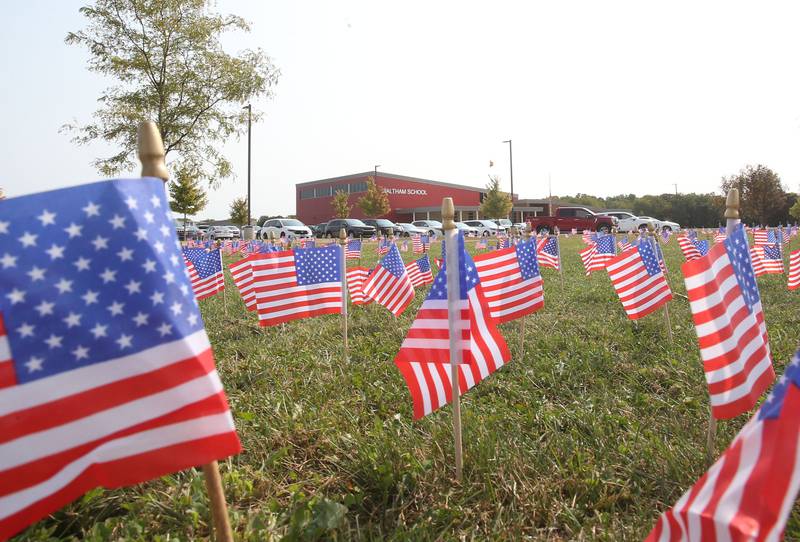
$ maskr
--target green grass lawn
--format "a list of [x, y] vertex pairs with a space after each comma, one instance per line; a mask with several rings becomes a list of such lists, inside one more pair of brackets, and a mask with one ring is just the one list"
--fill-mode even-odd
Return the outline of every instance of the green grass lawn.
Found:
[[[414, 423], [409, 392], [392, 360], [428, 289], [418, 289], [414, 304], [397, 320], [380, 306], [350, 307], [350, 361], [342, 362], [340, 316], [325, 316], [266, 329], [259, 328], [254, 314], [247, 313], [229, 277], [226, 308], [221, 294], [200, 304], [245, 452], [220, 464], [236, 537], [243, 540], [352, 540], [642, 540], [658, 518], [704, 472], [708, 398], [687, 300], [678, 294], [670, 304], [674, 344], [667, 343], [662, 310], [634, 324], [628, 321], [604, 271], [585, 278], [578, 254], [584, 243], [575, 236], [562, 241], [564, 282], [555, 271], [545, 268], [545, 308], [526, 319], [524, 352], [519, 352], [519, 327], [517, 321], [500, 326], [512, 352], [512, 361], [463, 397], [464, 481], [455, 484], [451, 410], [448, 406]], [[210, 517], [201, 474], [195, 469], [125, 490], [96, 490], [22, 534], [18, 540], [191, 540], [208, 538]], [[800, 340], [800, 292], [787, 292], [785, 275], [759, 278], [776, 370], [780, 375]], [[686, 295], [679, 267], [684, 260], [674, 239], [665, 248], [673, 292]], [[724, 449], [748, 416], [719, 423], [717, 453]], [[785, 538], [800, 540], [800, 517], [795, 508]], [[365, 248], [364, 266], [376, 262], [374, 243]]]

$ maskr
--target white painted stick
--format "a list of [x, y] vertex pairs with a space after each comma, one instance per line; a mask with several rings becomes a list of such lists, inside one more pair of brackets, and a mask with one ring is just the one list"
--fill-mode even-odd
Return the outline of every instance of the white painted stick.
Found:
[[460, 344], [460, 330], [457, 322], [460, 318], [460, 293], [458, 239], [458, 234], [454, 221], [454, 206], [452, 198], [448, 197], [443, 199], [441, 212], [446, 246], [446, 269], [448, 316], [449, 342], [452, 394], [456, 479], [459, 483], [462, 479], [462, 436], [460, 410], [459, 366], [462, 359], [462, 352]]

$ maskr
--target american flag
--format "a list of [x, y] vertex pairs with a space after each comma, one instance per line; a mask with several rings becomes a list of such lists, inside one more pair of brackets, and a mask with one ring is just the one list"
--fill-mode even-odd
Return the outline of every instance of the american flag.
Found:
[[414, 261], [410, 262], [405, 266], [410, 280], [412, 284], [415, 288], [433, 282], [433, 278], [430, 261], [427, 254], [422, 257]]
[[591, 244], [596, 243], [598, 237], [597, 233], [592, 232], [589, 230], [583, 230], [582, 237], [583, 242], [587, 244]]
[[365, 284], [364, 289], [365, 294], [392, 312], [395, 316], [399, 316], [404, 311], [414, 298], [414, 287], [411, 282], [397, 247], [393, 244], [387, 255], [383, 257]]
[[610, 235], [599, 237], [597, 243], [591, 245], [580, 252], [581, 259], [585, 268], [587, 277], [593, 272], [604, 269], [609, 261], [611, 261], [616, 255], [614, 241], [614, 237]]
[[251, 262], [259, 323], [263, 327], [303, 318], [329, 314], [341, 313], [343, 304], [342, 271], [340, 264], [341, 247], [335, 244], [322, 248], [295, 249], [264, 254], [262, 258]]
[[677, 502], [671, 509], [662, 514], [645, 542], [674, 541], [774, 541], [782, 539], [786, 523], [800, 488], [800, 446], [800, 353], [796, 353], [787, 369], [757, 413], [744, 426], [718, 460]]
[[412, 245], [414, 253], [423, 253], [429, 250], [430, 244], [430, 237], [426, 234], [424, 235], [414, 235], [412, 238]]
[[558, 237], [553, 236], [548, 236], [538, 241], [537, 255], [540, 268], [541, 267], [549, 267], [558, 270], [560, 266], [559, 245]]
[[724, 227], [720, 227], [717, 231], [714, 236], [714, 243], [716, 244], [724, 241], [727, 237], [726, 232]]
[[0, 344], [0, 537], [5, 539], [95, 487], [118, 487], [137, 483], [234, 454], [241, 449], [200, 314], [188, 280], [161, 179], [105, 181], [0, 201], [0, 308], [5, 332]]
[[709, 248], [708, 241], [706, 240], [699, 241], [688, 236], [678, 236], [678, 242], [681, 249], [687, 262], [701, 257], [708, 253]]
[[712, 413], [717, 418], [733, 418], [751, 409], [774, 378], [766, 327], [757, 284], [750, 260], [746, 237], [740, 226], [728, 233], [726, 241], [713, 247], [705, 257], [686, 263], [682, 267], [709, 390]]
[[443, 267], [444, 263], [444, 258], [439, 257], [441, 258], [434, 257], [433, 259], [435, 264], [440, 271]]
[[346, 249], [345, 253], [346, 259], [361, 259], [362, 243], [360, 239], [349, 239], [346, 245]]
[[784, 228], [782, 225], [779, 229], [779, 238], [781, 243], [786, 244], [790, 242], [791, 238], [790, 231], [789, 233], [789, 228]]
[[572, 228], [571, 233], [573, 235], [577, 235], [578, 231], [577, 228]]
[[402, 252], [408, 252], [408, 240], [403, 240], [402, 244], [400, 245], [399, 250]]
[[775, 240], [773, 235], [771, 240], [770, 232], [766, 229], [753, 229], [754, 243], [755, 246], [760, 246], [769, 244]]
[[622, 237], [622, 239], [617, 242], [617, 246], [618, 246], [621, 252], [623, 252], [631, 248], [632, 246], [630, 242], [629, 243], [628, 238], [629, 237], [626, 236]]
[[[450, 360], [446, 272], [440, 272], [436, 278], [395, 358], [395, 363], [403, 376], [412, 397], [414, 419], [418, 419], [452, 401], [452, 389]], [[460, 286], [459, 317], [456, 327], [461, 330], [458, 357], [459, 390], [461, 395], [510, 360], [510, 353], [506, 344], [493, 321], [488, 315], [488, 307], [480, 289], [479, 280], [474, 263], [464, 249], [463, 238], [459, 234], [459, 282]]]
[[364, 294], [364, 284], [372, 270], [362, 266], [360, 267], [354, 267], [347, 270], [346, 277], [350, 299], [354, 305], [365, 305], [371, 303], [372, 301], [369, 297]]
[[378, 239], [377, 250], [378, 256], [382, 256], [388, 253], [390, 249], [390, 246], [394, 244], [387, 238], [382, 237]]
[[477, 241], [476, 246], [476, 250], [486, 250], [487, 248], [487, 240], [482, 238]]
[[765, 274], [784, 274], [783, 260], [779, 244], [771, 245], [755, 246], [749, 249], [755, 276], [758, 277]]
[[673, 298], [672, 293], [659, 264], [653, 243], [645, 240], [636, 247], [619, 255], [606, 266], [608, 274], [629, 319], [634, 320], [641, 318], [653, 312]]
[[661, 236], [663, 242], [665, 243], [669, 243], [672, 234], [671, 230], [667, 229], [662, 229]]
[[532, 313], [542, 308], [544, 303], [543, 292], [543, 281], [540, 274], [536, 254], [536, 240], [530, 240], [511, 247], [478, 255], [474, 259], [483, 295], [489, 309], [489, 315], [499, 323], [510, 321]]
[[800, 248], [790, 253], [788, 283], [788, 290], [794, 290], [800, 287]]
[[186, 264], [189, 274], [190, 281], [197, 300], [203, 300], [224, 290], [225, 285], [220, 250], [216, 249], [209, 252], [201, 249], [202, 254], [191, 258], [186, 254], [186, 250], [198, 250], [196, 249], [184, 249], [184, 255]]

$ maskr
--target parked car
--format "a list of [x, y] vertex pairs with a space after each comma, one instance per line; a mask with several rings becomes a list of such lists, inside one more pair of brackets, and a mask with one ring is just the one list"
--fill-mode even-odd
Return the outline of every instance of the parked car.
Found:
[[310, 230], [311, 228], [312, 233], [315, 237], [319, 238], [323, 237], [324, 233], [324, 229], [327, 223], [328, 222], [326, 222], [318, 224], [309, 226]]
[[226, 226], [227, 229], [231, 232], [232, 238], [236, 239], [240, 239], [241, 237], [241, 229], [236, 226]]
[[188, 240], [200, 239], [202, 235], [201, 232], [195, 225], [191, 224], [187, 221], [186, 225], [176, 221], [176, 230], [179, 241]]
[[463, 232], [466, 235], [475, 236], [479, 235], [478, 229], [468, 225], [463, 222], [454, 222], [458, 230]]
[[519, 223], [514, 223], [513, 226], [517, 229], [520, 234], [524, 233], [527, 229], [528, 225], [527, 222], [521, 222]]
[[443, 227], [441, 222], [434, 220], [418, 220], [411, 223], [415, 226], [424, 230], [429, 235], [434, 235], [443, 236]]
[[492, 220], [471, 220], [463, 222], [468, 226], [476, 229], [478, 233], [477, 234], [481, 236], [486, 236], [495, 235], [505, 230]]
[[502, 218], [500, 219], [493, 219], [492, 221], [494, 222], [503, 229], [507, 231], [513, 224], [511, 220]]
[[262, 239], [268, 239], [271, 233], [277, 238], [285, 238], [289, 239], [300, 238], [308, 238], [313, 237], [312, 230], [299, 220], [293, 219], [285, 219], [284, 218], [267, 220], [262, 226], [261, 233]]
[[334, 238], [338, 237], [341, 229], [344, 228], [348, 236], [359, 237], [370, 237], [376, 233], [375, 228], [366, 224], [358, 219], [347, 218], [349, 219], [333, 219], [326, 224], [322, 235], [327, 238]]
[[206, 237], [211, 240], [232, 239], [234, 238], [234, 231], [228, 226], [210, 226], [206, 232]]
[[639, 218], [653, 221], [656, 228], [663, 230], [676, 232], [680, 230], [680, 226], [677, 222], [659, 220], [652, 217], [646, 216], [640, 216]]
[[584, 207], [559, 207], [554, 216], [539, 216], [530, 218], [531, 226], [537, 233], [548, 233], [554, 231], [555, 227], [558, 227], [560, 231], [568, 231], [572, 229], [602, 232], [610, 232], [617, 223], [617, 219], [613, 217], [598, 214]]
[[618, 222], [617, 229], [621, 232], [635, 232], [643, 230], [647, 230], [649, 225], [656, 226], [652, 219], [636, 216], [631, 213], [622, 211], [614, 211], [602, 213], [604, 215], [617, 218]]
[[397, 223], [403, 230], [402, 236], [409, 237], [413, 235], [422, 235], [427, 234], [427, 230], [417, 227], [410, 223]]
[[380, 234], [389, 235], [401, 236], [403, 233], [403, 228], [387, 219], [363, 219], [362, 222], [375, 228]]

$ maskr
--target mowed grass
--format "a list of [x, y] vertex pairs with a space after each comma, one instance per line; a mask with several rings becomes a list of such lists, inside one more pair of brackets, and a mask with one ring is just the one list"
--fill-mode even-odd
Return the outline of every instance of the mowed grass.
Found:
[[[227, 302], [219, 295], [200, 304], [245, 452], [220, 464], [237, 540], [643, 540], [658, 518], [704, 471], [708, 399], [687, 300], [679, 295], [670, 303], [674, 345], [667, 341], [662, 310], [634, 324], [627, 320], [605, 271], [585, 277], [579, 258], [581, 238], [562, 239], [564, 278], [545, 268], [545, 308], [525, 321], [524, 352], [520, 352], [518, 321], [500, 327], [511, 349], [513, 361], [462, 397], [464, 483], [455, 484], [451, 408], [446, 407], [419, 421], [413, 421], [410, 395], [392, 360], [428, 289], [418, 289], [415, 303], [397, 320], [380, 306], [350, 307], [350, 361], [343, 363], [340, 316], [326, 316], [265, 329], [246, 311], [228, 276]], [[21, 535], [19, 540], [195, 540], [210, 537], [210, 517], [200, 470], [189, 470], [129, 489], [96, 490]], [[788, 292], [784, 275], [759, 278], [777, 373], [781, 374], [799, 339], [800, 292]], [[686, 295], [679, 264], [684, 260], [674, 240], [665, 247], [672, 291]], [[723, 450], [748, 417], [719, 423], [717, 453]], [[795, 507], [785, 538], [800, 539], [800, 516]], [[374, 244], [366, 244], [363, 265], [377, 261]]]

